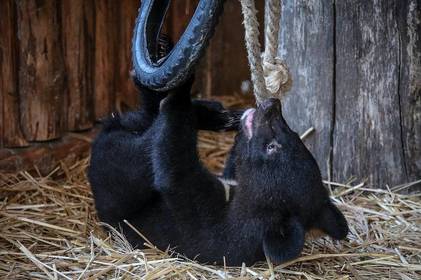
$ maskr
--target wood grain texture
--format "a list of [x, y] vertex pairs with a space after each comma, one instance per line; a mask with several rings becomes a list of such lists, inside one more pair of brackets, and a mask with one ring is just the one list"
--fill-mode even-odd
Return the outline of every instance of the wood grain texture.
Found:
[[82, 0], [63, 0], [61, 2], [63, 49], [66, 71], [66, 96], [64, 104], [64, 115], [66, 119], [67, 129], [72, 131], [85, 130], [92, 127], [94, 118], [93, 97], [94, 69], [94, 61], [95, 57], [94, 52], [95, 35], [94, 33], [95, 17], [94, 2]]
[[13, 0], [5, 0], [0, 2], [0, 9], [1, 13], [0, 20], [0, 72], [1, 70], [0, 79], [0, 147], [20, 147], [25, 146], [28, 144], [23, 135], [20, 128], [19, 104], [17, 82], [18, 73], [17, 62], [18, 62], [16, 48], [17, 50], [16, 21], [16, 8]]
[[[315, 156], [326, 179], [330, 169], [334, 180], [342, 182], [354, 176], [359, 180], [367, 178], [369, 186], [384, 187], [419, 180], [421, 175], [421, 5], [419, 0], [366, 1], [362, 0], [336, 1], [332, 0], [310, 1], [283, 1], [279, 54], [289, 65], [293, 81], [291, 90], [283, 101], [284, 116], [293, 129], [300, 133], [312, 126], [317, 130], [304, 141]], [[138, 0], [113, 1], [109, 0], [84, 1], [80, 0], [0, 0], [0, 147], [22, 147], [33, 141], [41, 141], [59, 138], [65, 130], [82, 130], [91, 128], [94, 121], [116, 110], [123, 111], [137, 107], [137, 95], [129, 75], [131, 64], [130, 52], [132, 31], [139, 4]], [[210, 44], [197, 70], [194, 90], [205, 98], [242, 92], [240, 84], [250, 79], [245, 47], [240, 5], [238, 1], [226, 1], [224, 11]], [[31, 143], [36, 149], [28, 149], [25, 155], [11, 149], [0, 149], [0, 158], [8, 159], [4, 166], [30, 168], [34, 162], [47, 170], [53, 162], [42, 158], [64, 158], [66, 150], [84, 154], [87, 143], [80, 150], [71, 146], [57, 146], [49, 142], [44, 145]], [[165, 30], [176, 41], [184, 30], [199, 0], [178, 0], [172, 2]], [[263, 1], [257, 1], [259, 22], [263, 23]], [[250, 87], [246, 94], [252, 96]], [[45, 157], [45, 152], [53, 155]]]
[[405, 169], [408, 181], [413, 181], [421, 177], [421, 5], [420, 1], [412, 0], [399, 1], [396, 8], [397, 21], [399, 36], [399, 52], [400, 56], [399, 65], [398, 90], [400, 101], [400, 107], [402, 132], [403, 154], [405, 165]]
[[116, 77], [119, 72], [117, 68], [118, 56], [117, 50], [118, 28], [118, 1], [110, 0], [96, 0], [95, 3], [96, 16], [95, 31], [95, 58], [94, 73], [95, 71], [94, 88], [95, 118], [99, 119], [107, 115], [115, 109], [115, 101]]
[[140, 6], [140, 1], [136, 0], [121, 0], [119, 2], [118, 37], [117, 47], [118, 57], [118, 67], [116, 70], [117, 75], [116, 78], [116, 107], [118, 111], [126, 111], [135, 109], [138, 105], [138, 93], [131, 78], [130, 73], [132, 68], [131, 47], [132, 38], [135, 22], [138, 12], [137, 12]]
[[396, 15], [397, 1], [369, 1], [358, 0], [348, 2], [339, 0], [336, 5], [337, 20], [336, 25], [337, 42], [336, 81], [336, 112], [333, 139], [333, 153], [334, 178], [341, 180], [354, 176], [361, 178], [368, 178], [369, 183], [383, 188], [385, 184], [394, 185], [407, 181], [403, 145], [400, 106], [400, 42]]
[[30, 141], [44, 141], [58, 138], [62, 135], [63, 120], [62, 116], [64, 84], [64, 66], [60, 34], [61, 30], [61, 25], [59, 9], [59, 2], [50, 0], [17, 0], [18, 20], [18, 30], [20, 47], [19, 50], [19, 91], [21, 115], [21, 125], [26, 139]]
[[283, 1], [281, 23], [279, 55], [288, 64], [292, 77], [292, 87], [283, 100], [283, 108], [284, 116], [291, 128], [301, 134], [309, 128], [314, 126], [315, 132], [306, 139], [305, 143], [315, 157], [321, 169], [322, 175], [326, 178], [328, 168], [327, 163], [330, 157], [333, 104], [334, 97], [333, 92], [334, 50], [333, 43], [334, 19], [332, 0], [314, 1], [298, 0], [300, 1]]

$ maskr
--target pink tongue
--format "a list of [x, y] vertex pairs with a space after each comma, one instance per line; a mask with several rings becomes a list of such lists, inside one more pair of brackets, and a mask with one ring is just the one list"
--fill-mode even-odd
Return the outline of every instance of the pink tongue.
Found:
[[245, 119], [244, 125], [247, 131], [249, 138], [253, 137], [252, 136], [252, 129], [253, 119], [255, 111], [255, 109], [249, 109], [243, 114], [242, 119], [246, 118]]

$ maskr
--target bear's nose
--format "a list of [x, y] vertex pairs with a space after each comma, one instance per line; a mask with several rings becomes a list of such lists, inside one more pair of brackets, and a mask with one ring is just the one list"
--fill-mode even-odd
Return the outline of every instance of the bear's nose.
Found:
[[280, 109], [281, 104], [279, 99], [274, 98], [270, 98], [261, 103], [261, 107], [264, 112], [266, 112], [274, 110], [279, 111]]

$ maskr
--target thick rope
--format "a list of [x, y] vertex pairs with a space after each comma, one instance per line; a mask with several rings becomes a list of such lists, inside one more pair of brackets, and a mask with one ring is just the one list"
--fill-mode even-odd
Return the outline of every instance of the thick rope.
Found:
[[275, 58], [277, 55], [278, 44], [279, 26], [280, 20], [281, 4], [280, 0], [266, 0], [265, 5], [265, 42], [264, 61], [270, 63], [275, 64]]
[[268, 93], [271, 96], [277, 96], [281, 97], [282, 93], [280, 90], [281, 86], [287, 83], [289, 79], [289, 74], [288, 69], [279, 57], [277, 57], [279, 40], [281, 12], [281, 0], [266, 0], [265, 11], [265, 49], [263, 57], [263, 66], [264, 76]]
[[246, 46], [251, 73], [251, 78], [257, 103], [261, 103], [262, 101], [268, 98], [266, 91], [266, 87], [263, 72], [262, 62], [261, 55], [261, 49], [259, 41], [259, 30], [258, 28], [259, 24], [257, 20], [256, 14], [257, 12], [255, 7], [254, 0], [240, 0], [242, 7], [242, 11], [244, 20], [243, 22], [245, 29], [245, 38]]
[[258, 39], [259, 35], [259, 25], [256, 16], [257, 11], [255, 10], [254, 0], [240, 0], [244, 17], [245, 35], [246, 46], [247, 50], [251, 73], [251, 79], [253, 83], [257, 103], [261, 103], [264, 100], [271, 97], [280, 98], [282, 97], [281, 87], [289, 82], [289, 73], [286, 66], [279, 57], [277, 57], [279, 37], [281, 12], [281, 0], [266, 0], [265, 7], [265, 49], [262, 60], [260, 50], [260, 44]]

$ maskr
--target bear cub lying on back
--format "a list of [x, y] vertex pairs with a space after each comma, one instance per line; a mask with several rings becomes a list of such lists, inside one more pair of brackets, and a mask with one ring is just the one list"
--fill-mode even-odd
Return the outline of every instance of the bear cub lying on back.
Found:
[[[244, 112], [227, 111], [218, 103], [190, 100], [190, 85], [187, 84], [169, 93], [142, 91], [143, 106], [141, 110], [124, 116], [111, 118], [93, 144], [89, 178], [94, 195], [97, 212], [101, 220], [116, 227], [120, 226], [131, 244], [139, 248], [143, 247], [144, 240], [122, 222], [125, 218], [146, 236], [153, 244], [162, 249], [170, 247], [187, 257], [210, 263], [222, 263], [224, 256], [228, 265], [241, 265], [243, 261], [248, 265], [264, 260], [266, 254], [273, 262], [280, 263], [297, 257], [303, 249], [306, 231], [318, 228], [335, 239], [344, 239], [348, 231], [347, 223], [341, 212], [332, 204], [322, 183], [318, 165], [297, 134], [290, 129], [282, 116], [280, 101], [273, 99], [268, 100], [255, 109], [249, 109]], [[230, 129], [239, 129], [224, 170], [224, 179], [234, 180], [238, 183], [228, 190], [218, 177], [208, 171], [200, 162], [197, 150], [197, 130], [202, 128], [211, 130]]]

